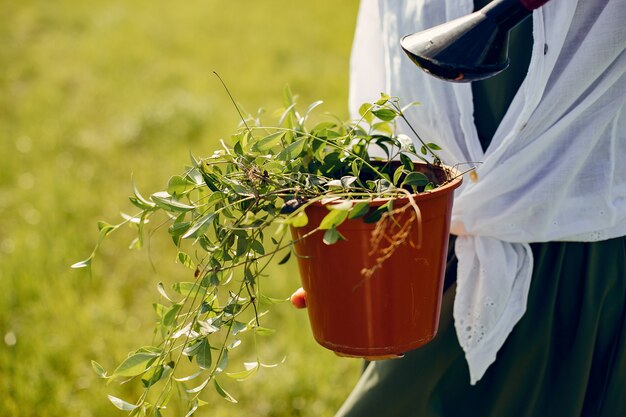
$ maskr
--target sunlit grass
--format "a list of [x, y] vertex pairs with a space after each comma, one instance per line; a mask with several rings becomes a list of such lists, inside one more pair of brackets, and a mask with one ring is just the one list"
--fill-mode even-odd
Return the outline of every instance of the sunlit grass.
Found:
[[[320, 2], [192, 0], [180, 3], [142, 0], [34, 1], [3, 2], [0, 29], [0, 252], [0, 416], [98, 416], [121, 415], [105, 398], [108, 392], [131, 400], [137, 393], [130, 387], [107, 386], [90, 370], [92, 358], [111, 369], [132, 349], [151, 342], [154, 315], [150, 305], [158, 300], [155, 284], [189, 272], [175, 264], [166, 239], [152, 238], [150, 250], [126, 252], [131, 234], [120, 233], [105, 244], [91, 274], [69, 269], [70, 264], [87, 256], [97, 237], [97, 220], [117, 221], [120, 211], [133, 211], [128, 201], [131, 176], [145, 194], [161, 189], [170, 175], [181, 172], [190, 152], [199, 156], [210, 155], [219, 138], [227, 137], [237, 124], [237, 115], [212, 71], [219, 71], [238, 101], [250, 112], [264, 105], [269, 111], [279, 106], [282, 88], [288, 83], [304, 104], [323, 98], [324, 109], [347, 117], [347, 74], [357, 1]], [[259, 348], [269, 361], [286, 360], [280, 367], [264, 370], [251, 380], [226, 386], [240, 402], [235, 406], [209, 393], [210, 409], [198, 415], [330, 416], [348, 393], [358, 374], [360, 363], [339, 358], [313, 343], [305, 313], [282, 303], [268, 325], [279, 330]], [[273, 297], [286, 298], [299, 284], [294, 264], [272, 269], [264, 287]]]

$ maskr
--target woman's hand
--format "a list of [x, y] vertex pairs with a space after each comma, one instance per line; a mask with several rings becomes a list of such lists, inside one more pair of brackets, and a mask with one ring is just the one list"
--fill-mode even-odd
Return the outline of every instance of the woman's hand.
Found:
[[306, 293], [303, 288], [299, 288], [291, 295], [290, 300], [291, 303], [295, 308], [300, 309], [306, 308]]

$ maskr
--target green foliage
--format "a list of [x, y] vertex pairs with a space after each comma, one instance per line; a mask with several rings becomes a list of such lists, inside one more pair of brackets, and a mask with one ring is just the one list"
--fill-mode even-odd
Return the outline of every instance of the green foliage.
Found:
[[[110, 375], [97, 363], [91, 364], [99, 377], [124, 382], [137, 378], [145, 389], [135, 405], [110, 396], [115, 406], [134, 415], [165, 409], [174, 393], [185, 393], [180, 396], [190, 416], [202, 404], [200, 396], [210, 384], [222, 398], [237, 402], [219, 383], [225, 378], [245, 380], [263, 367], [272, 367], [260, 360], [244, 363], [244, 371], [229, 371], [231, 353], [241, 346], [245, 332], [256, 346], [259, 338], [274, 334], [276, 330], [260, 325], [266, 308], [275, 302], [260, 290], [264, 273], [279, 253], [283, 263], [287, 261], [293, 244], [286, 226], [301, 227], [309, 223], [305, 211], [311, 204], [325, 204], [330, 211], [308, 236], [323, 230], [323, 241], [329, 245], [344, 239], [338, 229], [344, 221], [365, 216], [366, 221], [375, 221], [393, 206], [389, 203], [370, 210], [368, 202], [382, 198], [403, 197], [446, 182], [449, 178], [436, 175], [446, 171], [430, 144], [423, 144], [431, 151], [433, 163], [418, 153], [406, 137], [393, 134], [396, 119], [405, 117], [396, 99], [383, 94], [378, 101], [361, 106], [361, 120], [344, 123], [335, 117], [307, 125], [312, 113], [322, 102], [316, 101], [300, 114], [289, 89], [285, 90], [285, 106], [275, 124], [264, 123], [259, 116], [246, 115], [228, 145], [224, 140], [210, 158], [193, 158], [182, 174], [171, 176], [165, 190], [152, 193], [147, 199], [134, 187], [130, 202], [141, 211], [132, 216], [124, 215], [120, 224], [99, 223], [100, 235], [96, 248], [87, 260], [73, 264], [76, 268], [89, 266], [103, 238], [127, 223], [135, 228], [138, 242], [142, 242], [145, 225], [158, 215], [157, 224], [168, 223], [167, 231], [177, 251], [176, 261], [193, 271], [194, 281], [179, 281], [172, 284], [173, 296], [160, 282], [157, 289], [165, 301], [154, 306], [158, 320], [155, 334], [160, 335], [154, 346], [143, 347], [131, 353]], [[381, 148], [389, 156], [388, 160], [373, 160], [368, 151], [374, 146]], [[432, 168], [424, 173], [414, 171], [413, 159], [419, 159]], [[201, 381], [191, 388], [186, 384], [195, 379]], [[181, 364], [184, 356], [192, 367]]]
[[[87, 256], [97, 237], [96, 221], [101, 218], [115, 219], [121, 211], [132, 214], [138, 211], [126, 201], [131, 171], [139, 190], [162, 190], [171, 173], [177, 173], [191, 151], [198, 155], [219, 145], [214, 139], [227, 136], [238, 120], [211, 72], [217, 69], [232, 85], [238, 99], [251, 107], [280, 105], [280, 91], [288, 81], [307, 102], [323, 95], [329, 108], [337, 109], [345, 116], [349, 52], [358, 2], [352, 1], [338, 3], [328, 0], [299, 4], [283, 0], [244, 3], [209, 0], [192, 0], [181, 3], [140, 0], [59, 0], [52, 3], [39, 0], [4, 1], [0, 22], [0, 92], [0, 283], [0, 416], [77, 417], [125, 415], [106, 398], [108, 393], [134, 404], [142, 388], [138, 378], [125, 385], [106, 384], [92, 371], [91, 358], [111, 372], [131, 349], [150, 343], [155, 314], [149, 306], [162, 301], [153, 284], [161, 280], [169, 293], [174, 278], [190, 272], [173, 261], [177, 254], [169, 239], [153, 234], [160, 224], [146, 223], [142, 252], [124, 253], [136, 226], [124, 226], [109, 236], [90, 272], [68, 268], [68, 264]], [[339, 375], [354, 382], [361, 366], [357, 361], [345, 361], [317, 348], [306, 326], [306, 312], [295, 313], [284, 304], [276, 306], [266, 326], [280, 329], [265, 353], [265, 361], [278, 361], [287, 355], [290, 366], [260, 370], [259, 375], [243, 385], [221, 380], [224, 388], [239, 400], [236, 408], [213, 392], [206, 395], [213, 415], [318, 416], [332, 414], [349, 391], [349, 382], [339, 389], [316, 381], [330, 381]], [[267, 269], [271, 279], [264, 289], [275, 298], [286, 298], [298, 283], [294, 264]], [[172, 401], [164, 416], [185, 416]], [[254, 353], [243, 345], [237, 356], [254, 361]]]

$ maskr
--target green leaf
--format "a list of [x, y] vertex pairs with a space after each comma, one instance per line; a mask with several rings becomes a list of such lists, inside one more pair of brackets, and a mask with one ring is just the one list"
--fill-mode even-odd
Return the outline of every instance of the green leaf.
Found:
[[371, 128], [375, 131], [383, 133], [390, 135], [392, 135], [394, 131], [393, 128], [390, 123], [386, 122], [381, 122], [377, 123], [374, 123]]
[[414, 164], [412, 160], [406, 155], [404, 154], [400, 154], [400, 159], [403, 166], [406, 170], [410, 172], [414, 171]]
[[[203, 178], [199, 168], [197, 164], [196, 165], [195, 163], [193, 168], [187, 170], [184, 177], [185, 178], [189, 181], [198, 186], [201, 186], [203, 183]], [[190, 155], [192, 158], [194, 157]]]
[[217, 213], [212, 212], [194, 221], [190, 228], [186, 231], [182, 237], [184, 239], [192, 236], [196, 237], [203, 234], [208, 228], [215, 217]]
[[[230, 315], [234, 315], [241, 310], [242, 304], [238, 302], [238, 298], [234, 297], [229, 300], [227, 304], [223, 309], [224, 313]], [[244, 281], [249, 282], [254, 282], [254, 277], [252, 273], [251, 273], [249, 269], [245, 269], [244, 274]]]
[[143, 346], [136, 351], [136, 353], [149, 353], [158, 356], [162, 353], [162, 349], [159, 348], [154, 346]]
[[135, 182], [134, 184], [134, 179], [131, 179], [133, 193], [135, 197], [129, 197], [130, 200], [134, 205], [143, 210], [148, 210], [152, 209], [156, 207], [154, 203], [148, 200], [141, 195], [137, 188]]
[[253, 145], [252, 150], [259, 152], [265, 152], [270, 150], [281, 143], [281, 139], [283, 139], [286, 133], [282, 131], [280, 132], [276, 132], [264, 137], [259, 140]]
[[357, 181], [358, 179], [357, 177], [353, 176], [343, 176], [340, 181], [341, 181], [341, 186], [346, 189], [351, 188], [353, 183]]
[[441, 150], [442, 148], [437, 145], [438, 144], [432, 143], [427, 143], [426, 146], [432, 150]]
[[252, 242], [250, 246], [251, 250], [255, 252], [260, 255], [264, 255], [265, 254], [265, 250], [262, 243], [260, 241], [256, 240], [253, 242]]
[[172, 285], [173, 290], [182, 295], [182, 296], [186, 296], [194, 294], [199, 290], [202, 288], [202, 287], [195, 283], [191, 282], [177, 282]]
[[168, 309], [167, 309], [163, 315], [162, 324], [167, 327], [171, 326], [175, 324], [177, 315], [179, 311], [181, 308], [181, 304], [174, 304]]
[[137, 405], [131, 404], [119, 398], [115, 397], [111, 395], [108, 395], [109, 400], [112, 402], [115, 407], [123, 411], [131, 411], [137, 408], [139, 406]]
[[158, 192], [151, 195], [151, 197], [156, 204], [167, 211], [171, 211], [176, 212], [193, 210], [196, 207], [189, 205], [185, 204], [179, 201], [173, 196], [165, 192]]
[[242, 344], [241, 340], [237, 339], [234, 339], [229, 345], [228, 343], [227, 349], [231, 350], [237, 347]]
[[190, 256], [186, 253], [179, 251], [177, 255], [177, 261], [183, 265], [191, 269], [196, 269], [196, 268], [195, 264]]
[[[184, 417], [192, 417], [197, 410], [198, 408], [198, 401], [196, 400], [197, 401], [193, 401], [190, 408]], [[208, 380], [207, 381], [208, 383]]]
[[354, 174], [355, 172], [355, 174], [360, 172], [359, 163], [360, 161], [356, 159], [352, 161], [351, 165], [351, 169]]
[[234, 336], [242, 332], [245, 332], [248, 328], [248, 326], [244, 323], [238, 321], [234, 321], [231, 328], [231, 335]]
[[221, 326], [223, 322], [222, 321], [219, 317], [213, 317], [205, 321], [199, 321], [200, 328], [200, 332], [203, 334], [211, 334], [216, 332], [220, 330], [220, 326]]
[[114, 226], [109, 224], [108, 223], [103, 221], [99, 221], [97, 224], [99, 232], [100, 231], [102, 231], [104, 229], [109, 230], [114, 229]]
[[328, 245], [331, 245], [335, 243], [340, 240], [346, 240], [344, 236], [337, 230], [337, 229], [333, 228], [326, 231], [323, 238], [323, 242]]
[[371, 111], [372, 107], [374, 106], [370, 103], [364, 103], [359, 107], [358, 111], [359, 115], [368, 123], [371, 123], [373, 119], [373, 115]]
[[417, 101], [414, 101], [402, 107], [401, 112], [402, 110], [402, 114], [403, 113], [407, 110], [412, 107], [421, 105], [421, 102]]
[[386, 203], [367, 215], [364, 219], [363, 221], [366, 223], [374, 223], [378, 221], [382, 216], [383, 213], [389, 210], [390, 207], [390, 203]]
[[290, 223], [293, 227], [303, 227], [307, 225], [308, 223], [308, 218], [305, 212], [303, 211], [302, 211], [295, 216], [296, 217], [291, 218]]
[[283, 299], [273, 298], [262, 294], [259, 296], [259, 300], [260, 304], [269, 306], [270, 305], [274, 305], [278, 304], [283, 303], [288, 300], [287, 299]]
[[278, 262], [278, 265], [282, 265], [286, 263], [287, 263], [291, 256], [291, 250], [289, 250], [285, 256]]
[[188, 179], [177, 175], [171, 177], [168, 182], [167, 188], [167, 192], [171, 195], [182, 195], [188, 192], [194, 188], [196, 184]]
[[385, 108], [384, 108], [372, 111], [373, 114], [381, 120], [386, 121], [390, 121], [394, 120], [397, 116], [397, 113], [393, 110]]
[[219, 181], [216, 175], [206, 172], [204, 168], [203, 170], [202, 168], [201, 173], [205, 183], [209, 189], [213, 192], [219, 192], [220, 188], [218, 187]]
[[143, 387], [147, 388], [155, 384], [162, 379], [165, 379], [172, 372], [172, 368], [167, 365], [162, 365], [157, 366], [152, 368], [145, 374], [143, 376], [141, 380]]
[[176, 378], [172, 378], [176, 381], [181, 382], [186, 382], [194, 379], [201, 375], [204, 372], [201, 370], [197, 372], [196, 372], [193, 374], [184, 377]]
[[253, 328], [256, 335], [261, 336], [268, 336], [273, 334], [277, 331], [274, 329], [266, 328], [264, 327], [258, 326]]
[[[237, 140], [237, 141], [234, 142], [233, 149], [236, 155], [241, 156], [244, 154], [243, 149], [241, 142]], [[241, 138], [240, 135], [239, 138]]]
[[168, 229], [168, 233], [169, 232], [171, 236], [176, 238], [180, 236], [186, 232], [189, 228], [191, 223], [180, 220], [176, 220]]
[[244, 362], [244, 366], [245, 370], [236, 372], [226, 373], [226, 375], [230, 377], [239, 381], [243, 381], [248, 379], [258, 371], [259, 367], [259, 362]]
[[166, 299], [171, 302], [172, 302], [165, 290], [164, 286], [162, 282], [159, 282], [157, 285], [157, 289], [160, 294]]
[[381, 98], [374, 103], [381, 106], [384, 105], [389, 101], [390, 97], [390, 96], [384, 93], [381, 93]]
[[238, 181], [232, 180], [228, 180], [225, 178], [223, 178], [223, 182], [228, 185], [229, 188], [236, 193], [236, 194], [245, 196], [252, 195], [253, 193], [253, 189], [245, 185]]
[[288, 121], [287, 127], [291, 128], [292, 126], [293, 128], [293, 120], [292, 116], [295, 116], [295, 110], [296, 103], [292, 103], [285, 109], [278, 122], [278, 126], [282, 126], [284, 121]]
[[215, 375], [222, 373], [227, 367], [228, 365], [229, 358], [228, 349], [230, 348], [225, 348], [227, 349], [224, 349], [221, 357], [215, 369]]
[[322, 104], [323, 104], [323, 102], [322, 100], [318, 100], [309, 105], [305, 111], [304, 115], [305, 117], [309, 114], [317, 107]]
[[284, 164], [281, 162], [273, 160], [271, 160], [267, 162], [262, 164], [262, 168], [268, 171], [268, 173], [280, 173], [282, 172], [284, 168]]
[[222, 388], [218, 382], [217, 379], [213, 379], [215, 388], [218, 394], [228, 401], [232, 402], [233, 403], [237, 403], [238, 401]]
[[98, 226], [99, 230], [98, 243], [99, 245], [105, 238], [105, 237], [115, 230], [118, 227], [110, 225], [104, 222], [99, 222]]
[[166, 310], [166, 308], [163, 304], [157, 303], [153, 303], [153, 309], [154, 309], [156, 314], [161, 320]]
[[350, 219], [355, 219], [364, 216], [369, 210], [369, 203], [367, 202], [360, 202], [354, 205], [354, 206], [350, 211], [348, 217]]
[[276, 367], [285, 362], [286, 358], [286, 356], [284, 356], [279, 362], [275, 363], [260, 363], [260, 366], [266, 368], [272, 368]]
[[294, 104], [294, 99], [293, 94], [289, 86], [290, 85], [286, 85], [283, 90], [283, 104], [286, 108], [287, 107], [291, 105]]
[[417, 187], [426, 185], [429, 181], [426, 175], [422, 173], [418, 172], [412, 172], [407, 175], [402, 184], [404, 186], [412, 186]]
[[329, 212], [322, 220], [319, 227], [322, 230], [326, 230], [333, 229], [340, 225], [346, 219], [348, 215], [348, 211], [342, 210], [330, 210]]
[[101, 378], [107, 378], [106, 372], [104, 368], [98, 363], [96, 361], [92, 360], [91, 362], [92, 368], [97, 375]]
[[[191, 389], [187, 389], [186, 392], [192, 394], [197, 393], [203, 390], [206, 386], [210, 380], [212, 378], [208, 378], [199, 385]], [[193, 414], [193, 413], [191, 410], [190, 413], [186, 414], [189, 416]], [[196, 403], [195, 408], [197, 408], [197, 404]], [[195, 409], [192, 410], [195, 411]]]
[[145, 214], [139, 217], [135, 216], [131, 216], [125, 213], [121, 212], [120, 214], [122, 218], [131, 223], [136, 224], [148, 223], [149, 221], [150, 220], [146, 220], [144, 216]]
[[241, 235], [237, 235], [237, 237], [236, 256], [238, 257], [242, 256], [248, 252], [248, 247], [247, 236], [244, 231], [243, 233], [245, 234]]
[[157, 353], [145, 352], [139, 352], [131, 355], [119, 365], [112, 375], [112, 377], [133, 377], [143, 373], [159, 355]]
[[241, 220], [241, 225], [253, 225], [258, 219], [256, 213], [251, 210], [250, 210], [245, 213], [245, 214]]
[[330, 210], [343, 210], [348, 211], [352, 209], [353, 203], [353, 202], [348, 200], [344, 200], [337, 203], [333, 203], [326, 206]]
[[405, 167], [401, 166], [394, 171], [393, 178], [393, 184], [398, 184], [399, 180], [401, 177], [405, 172], [404, 168]]
[[305, 111], [304, 115], [300, 118], [299, 123], [299, 128], [304, 131], [306, 121], [312, 111], [317, 107], [322, 104], [324, 103], [322, 102], [324, 101], [318, 100], [309, 105]]
[[284, 148], [276, 157], [277, 159], [285, 161], [294, 159], [298, 157], [302, 152], [306, 143], [307, 137], [303, 137], [298, 139]]
[[71, 268], [77, 269], [82, 268], [88, 267], [91, 265], [93, 258], [92, 256], [82, 261], [77, 262], [71, 265]]
[[211, 349], [207, 337], [200, 342], [200, 346], [198, 348], [196, 356], [196, 360], [199, 367], [203, 369], [210, 369], [212, 364]]
[[184, 348], [182, 353], [186, 356], [191, 357], [195, 356], [202, 345], [202, 341], [206, 339], [204, 339], [200, 341], [190, 343]]

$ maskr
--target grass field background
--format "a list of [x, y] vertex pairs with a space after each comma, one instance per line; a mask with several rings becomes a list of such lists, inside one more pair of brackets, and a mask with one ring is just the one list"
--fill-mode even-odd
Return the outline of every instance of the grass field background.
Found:
[[[132, 349], [150, 343], [155, 317], [150, 304], [157, 301], [156, 282], [173, 280], [184, 269], [175, 265], [166, 240], [153, 239], [150, 251], [132, 252], [126, 250], [132, 233], [116, 235], [105, 244], [91, 274], [68, 267], [87, 256], [97, 240], [97, 220], [118, 221], [120, 211], [130, 211], [131, 174], [144, 195], [159, 190], [188, 162], [188, 155], [206, 156], [237, 126], [237, 115], [212, 71], [219, 71], [238, 101], [248, 110], [279, 108], [283, 86], [289, 84], [304, 106], [317, 99], [325, 100], [323, 109], [347, 118], [348, 61], [358, 5], [356, 0], [292, 2], [284, 0], [240, 1], [192, 0], [177, 3], [158, 0], [102, 0], [14, 1], [0, 0], [0, 359], [0, 416], [122, 416], [107, 399], [108, 392], [132, 401], [137, 392], [130, 386], [107, 385], [92, 372], [90, 362], [93, 358], [110, 370]], [[315, 344], [310, 333], [306, 313], [281, 303], [269, 325], [278, 331], [261, 349], [271, 361], [287, 357], [280, 367], [264, 370], [251, 380], [226, 385], [240, 404], [229, 404], [209, 389], [204, 399], [210, 403], [196, 414], [200, 416], [331, 416], [354, 385], [361, 365], [358, 361], [339, 358]], [[264, 286], [271, 296], [286, 298], [299, 284], [294, 264], [273, 269]]]

